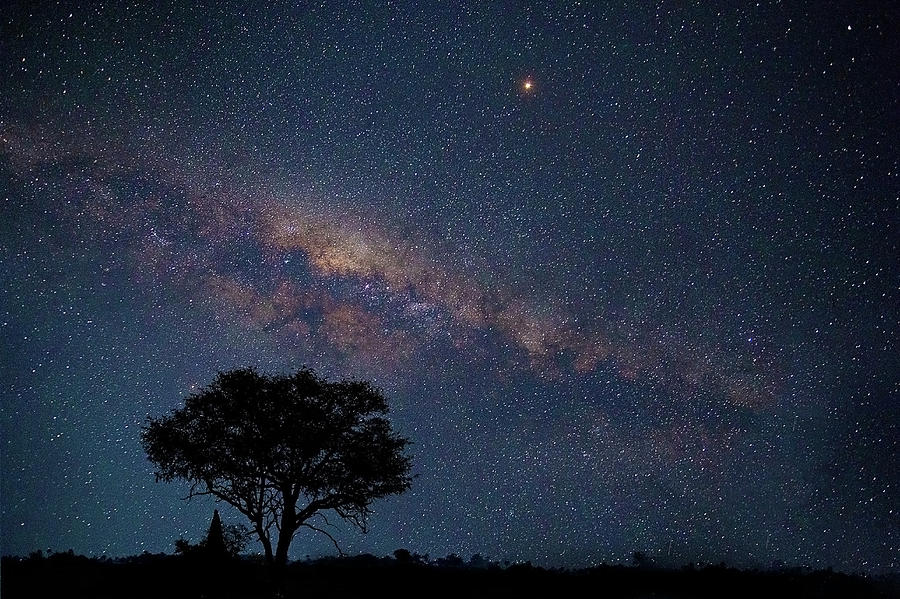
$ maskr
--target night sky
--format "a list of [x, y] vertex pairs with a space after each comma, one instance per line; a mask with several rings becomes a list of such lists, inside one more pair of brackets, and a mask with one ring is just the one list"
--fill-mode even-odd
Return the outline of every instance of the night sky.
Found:
[[[2, 554], [48, 549], [112, 556], [171, 551], [178, 536], [200, 541], [212, 516], [213, 501], [182, 502], [188, 485], [156, 483], [138, 438], [147, 415], [162, 416], [225, 369], [252, 365], [272, 374], [309, 366], [332, 379], [355, 377], [373, 381], [389, 398], [394, 426], [413, 441], [414, 487], [404, 495], [379, 502], [367, 536], [345, 526], [335, 533], [346, 552], [385, 555], [399, 547], [435, 557], [453, 553], [572, 567], [626, 561], [639, 549], [664, 566], [697, 561], [768, 567], [776, 562], [873, 573], [899, 567], [898, 372], [900, 13], [891, 2], [553, 2], [404, 3], [375, 1], [348, 4], [259, 2], [7, 4], [0, 15], [0, 337], [2, 341]], [[298, 534], [291, 557], [336, 553], [327, 537]]]

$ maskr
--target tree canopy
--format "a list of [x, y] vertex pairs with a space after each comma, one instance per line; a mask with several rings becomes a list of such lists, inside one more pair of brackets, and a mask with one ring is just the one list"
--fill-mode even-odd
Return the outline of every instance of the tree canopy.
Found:
[[329, 382], [306, 367], [290, 375], [265, 375], [250, 367], [220, 373], [211, 385], [188, 396], [183, 407], [162, 418], [149, 418], [142, 432], [142, 443], [149, 460], [155, 465], [157, 481], [187, 480], [191, 485], [188, 496], [211, 495], [230, 504], [246, 516], [264, 548], [268, 563], [285, 564], [290, 543], [298, 529], [306, 527], [330, 536], [313, 517], [318, 515], [327, 524], [325, 512], [330, 512], [365, 531], [373, 500], [406, 491], [411, 485], [411, 459], [405, 452], [409, 440], [395, 433], [386, 417], [389, 408], [382, 392], [367, 382], [352, 380]]

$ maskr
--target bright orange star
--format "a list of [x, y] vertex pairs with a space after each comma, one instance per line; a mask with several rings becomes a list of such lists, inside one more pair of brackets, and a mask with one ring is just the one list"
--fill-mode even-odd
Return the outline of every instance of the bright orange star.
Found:
[[523, 84], [523, 90], [526, 92], [531, 92], [534, 88], [534, 82], [530, 79], [526, 79]]

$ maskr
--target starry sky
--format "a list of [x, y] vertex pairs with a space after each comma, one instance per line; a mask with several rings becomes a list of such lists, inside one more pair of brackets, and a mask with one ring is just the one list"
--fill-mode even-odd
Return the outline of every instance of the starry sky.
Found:
[[[223, 370], [250, 365], [274, 374], [307, 365], [329, 377], [373, 380], [389, 396], [394, 426], [411, 439], [416, 479], [409, 493], [377, 503], [369, 535], [345, 526], [333, 532], [346, 551], [385, 555], [399, 547], [437, 556], [453, 553], [572, 567], [627, 560], [638, 549], [662, 565], [721, 561], [740, 566], [803, 565], [869, 572], [897, 569], [900, 546], [898, 511], [898, 172], [898, 11], [888, 3], [674, 2], [203, 2], [12, 3], [0, 18], [0, 263], [2, 553], [22, 555], [46, 548], [112, 556], [173, 550], [175, 538], [201, 539], [215, 505], [210, 501], [183, 502], [187, 485], [156, 483], [138, 440], [145, 417], [164, 415]], [[292, 557], [335, 553], [329, 541], [311, 532], [294, 540]]]

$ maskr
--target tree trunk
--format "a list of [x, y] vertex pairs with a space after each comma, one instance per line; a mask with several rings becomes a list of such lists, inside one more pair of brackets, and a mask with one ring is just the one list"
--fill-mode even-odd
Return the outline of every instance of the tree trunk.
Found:
[[271, 566], [274, 562], [274, 558], [270, 541], [266, 538], [263, 542], [265, 553], [266, 562]]
[[292, 496], [289, 488], [281, 489], [284, 500], [284, 506], [282, 516], [275, 557], [275, 566], [280, 568], [286, 565], [288, 557], [288, 550], [294, 534], [297, 528], [297, 515], [295, 511], [296, 497]]
[[261, 525], [256, 525], [256, 532], [264, 548], [266, 563], [270, 566], [274, 564], [274, 560], [271, 542], [267, 534], [262, 529]]
[[275, 566], [282, 567], [286, 565], [288, 558], [288, 552], [291, 541], [296, 528], [293, 521], [293, 516], [290, 518], [285, 514], [278, 540], [275, 556]]
[[287, 543], [283, 543], [279, 540], [274, 559], [275, 566], [280, 568], [285, 566], [287, 562], [288, 554], [288, 547]]
[[272, 588], [272, 593], [274, 597], [283, 597], [285, 594], [285, 568], [287, 561], [287, 546], [282, 550], [282, 542], [283, 534], [280, 533], [276, 552], [273, 557], [271, 541], [267, 536], [263, 542], [266, 552], [266, 560], [268, 567]]

